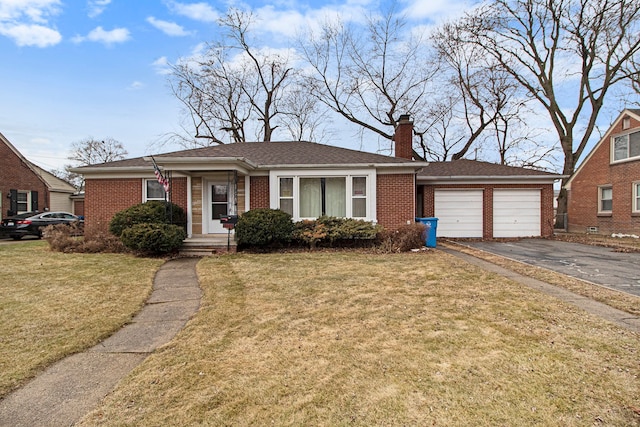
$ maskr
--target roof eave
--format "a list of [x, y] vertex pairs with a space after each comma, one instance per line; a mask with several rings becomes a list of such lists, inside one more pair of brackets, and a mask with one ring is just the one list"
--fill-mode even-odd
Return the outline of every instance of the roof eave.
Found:
[[508, 176], [492, 175], [484, 175], [440, 176], [429, 176], [419, 175], [417, 178], [418, 181], [463, 181], [476, 182], [480, 180], [487, 181], [553, 181], [567, 177], [567, 175], [512, 175]]

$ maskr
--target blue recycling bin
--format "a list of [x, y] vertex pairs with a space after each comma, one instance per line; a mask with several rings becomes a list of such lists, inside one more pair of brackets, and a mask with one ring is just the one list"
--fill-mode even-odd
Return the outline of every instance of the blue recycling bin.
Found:
[[428, 247], [435, 248], [436, 246], [437, 228], [438, 218], [432, 217], [428, 217], [424, 218], [415, 218], [416, 222], [419, 222], [425, 225], [426, 228], [425, 233], [426, 234], [425, 239], [425, 246]]

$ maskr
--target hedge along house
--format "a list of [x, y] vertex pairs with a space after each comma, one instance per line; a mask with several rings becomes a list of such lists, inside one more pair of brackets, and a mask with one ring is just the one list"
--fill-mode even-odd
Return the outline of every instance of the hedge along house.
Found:
[[[416, 173], [429, 163], [411, 160], [412, 145], [412, 122], [405, 115], [396, 131], [396, 157], [387, 156], [308, 142], [263, 142], [226, 144], [156, 155], [152, 157], [171, 184], [166, 198], [184, 209], [187, 214], [187, 240], [195, 240], [227, 233], [220, 220], [221, 215], [234, 215], [258, 208], [281, 209], [291, 214], [294, 220], [312, 219], [322, 215], [362, 219], [378, 223], [391, 230], [415, 220]], [[85, 233], [89, 235], [106, 231], [109, 223], [115, 213], [130, 206], [150, 200], [165, 200], [165, 192], [155, 176], [151, 156], [130, 159], [77, 168], [85, 176]]]

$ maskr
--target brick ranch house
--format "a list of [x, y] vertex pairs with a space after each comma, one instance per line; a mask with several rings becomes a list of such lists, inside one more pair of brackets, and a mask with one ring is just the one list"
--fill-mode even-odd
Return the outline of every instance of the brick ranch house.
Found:
[[62, 211], [73, 212], [73, 203], [70, 197], [77, 191], [71, 184], [58, 178], [27, 160], [9, 141], [5, 136], [0, 133], [0, 219], [10, 216], [31, 211]]
[[[188, 240], [227, 232], [220, 221], [220, 215], [240, 214], [255, 208], [278, 208], [290, 213], [295, 220], [315, 218], [321, 215], [356, 218], [377, 222], [389, 230], [414, 221], [416, 216], [439, 216], [438, 235], [449, 237], [507, 237], [546, 236], [553, 233], [553, 181], [561, 177], [549, 173], [468, 160], [434, 163], [413, 160], [413, 123], [408, 116], [402, 116], [395, 133], [395, 157], [386, 156], [307, 142], [273, 142], [228, 144], [156, 155], [152, 157], [171, 181], [169, 199], [186, 210]], [[141, 157], [75, 169], [85, 176], [85, 234], [104, 232], [115, 213], [132, 205], [151, 200], [164, 200], [164, 191], [154, 176], [151, 157]]]
[[568, 193], [567, 223], [569, 232], [608, 234], [616, 233], [640, 235], [640, 109], [624, 109], [602, 138], [588, 154], [565, 186]]
[[[407, 118], [398, 128], [396, 136], [396, 157], [386, 156], [308, 142], [264, 142], [227, 144], [154, 155], [155, 162], [170, 180], [169, 199], [184, 209], [187, 214], [187, 233], [190, 238], [226, 233], [219, 215], [234, 215], [258, 208], [279, 208], [291, 214], [295, 220], [314, 218], [323, 215], [354, 218], [377, 222], [386, 228], [393, 229], [414, 221], [416, 209], [416, 173], [429, 163], [411, 160], [412, 122]], [[165, 195], [161, 185], [156, 180], [150, 156], [135, 158], [79, 168], [75, 170], [85, 176], [85, 233], [89, 235], [107, 230], [109, 222], [115, 213], [135, 204], [151, 200], [164, 200]]]

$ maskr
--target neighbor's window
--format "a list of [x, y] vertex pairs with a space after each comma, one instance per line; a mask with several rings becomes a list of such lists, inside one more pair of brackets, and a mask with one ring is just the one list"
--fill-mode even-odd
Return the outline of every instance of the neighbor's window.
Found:
[[616, 161], [623, 160], [636, 157], [640, 157], [640, 132], [633, 132], [631, 133], [617, 136], [613, 138], [613, 160]]
[[25, 213], [30, 211], [30, 192], [28, 191], [18, 191], [17, 194], [17, 213]]
[[633, 183], [633, 212], [640, 212], [640, 182], [635, 182], [637, 183]]
[[160, 200], [165, 201], [165, 192], [163, 186], [157, 180], [153, 179], [144, 180], [144, 201], [156, 200]]
[[599, 187], [599, 212], [605, 213], [612, 212], [612, 187]]

